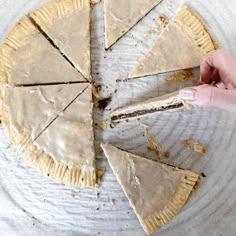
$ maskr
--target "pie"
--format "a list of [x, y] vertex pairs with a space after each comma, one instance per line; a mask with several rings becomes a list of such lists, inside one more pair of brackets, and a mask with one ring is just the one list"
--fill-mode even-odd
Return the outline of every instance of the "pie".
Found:
[[143, 57], [138, 65], [133, 70], [130, 74], [128, 78], [133, 78], [145, 76], [153, 75], [161, 73], [190, 68], [198, 67], [205, 56], [210, 52], [218, 48], [218, 45], [213, 38], [202, 21], [201, 21], [197, 15], [186, 6], [182, 6], [173, 19], [168, 25], [156, 41], [149, 52]]
[[40, 28], [53, 42], [59, 49], [81, 73], [85, 78], [90, 79], [90, 73], [91, 69], [90, 60], [90, 0], [58, 0], [56, 1], [52, 1], [44, 5], [40, 8], [30, 14], [30, 15], [33, 20]]
[[88, 187], [95, 186], [96, 180], [94, 149], [93, 144], [92, 104], [91, 85], [84, 83], [77, 84], [21, 87], [5, 87], [2, 93], [2, 105], [1, 109], [2, 121], [12, 142], [17, 148], [19, 152], [29, 160], [31, 164], [45, 175], [59, 182], [69, 185], [74, 185], [84, 187]]
[[114, 110], [111, 114], [111, 120], [114, 122], [118, 122], [122, 120], [128, 119], [132, 119], [151, 115], [153, 114], [174, 111], [179, 110], [184, 108], [184, 106], [188, 106], [179, 96], [179, 91], [175, 92], [158, 97], [139, 103], [138, 103], [125, 107]]
[[[95, 164], [93, 124], [93, 112], [92, 85], [88, 80], [90, 76], [89, 16], [90, 6], [90, 1], [80, 1], [60, 0], [49, 3], [29, 16], [23, 17], [11, 31], [0, 50], [0, 80], [1, 84], [0, 97], [0, 111], [3, 124], [12, 143], [16, 146], [18, 151], [37, 169], [45, 175], [60, 183], [81, 187], [97, 187], [102, 171], [96, 173]], [[41, 25], [39, 18], [43, 15], [48, 21]], [[83, 25], [77, 28], [79, 22]]]
[[[65, 60], [58, 50], [52, 46], [48, 40], [43, 36], [37, 28], [27, 17], [23, 17], [15, 26], [8, 36], [0, 50], [0, 84], [21, 85], [48, 84], [51, 83], [86, 82], [83, 76], [78, 73], [75, 68], [73, 68], [67, 60]], [[66, 75], [61, 72], [66, 71]]]
[[134, 26], [146, 15], [158, 4], [162, 1], [160, 0], [144, 0], [146, 1], [140, 0], [104, 0], [104, 10], [105, 32], [105, 48], [108, 49], [114, 44], [125, 34]]
[[161, 227], [169, 222], [172, 218], [176, 216], [181, 209], [187, 202], [191, 196], [195, 186], [199, 181], [199, 175], [198, 175], [191, 171], [181, 169], [135, 155], [121, 150], [109, 144], [102, 144], [102, 148], [115, 175], [135, 212], [143, 228], [147, 234], [152, 234]]

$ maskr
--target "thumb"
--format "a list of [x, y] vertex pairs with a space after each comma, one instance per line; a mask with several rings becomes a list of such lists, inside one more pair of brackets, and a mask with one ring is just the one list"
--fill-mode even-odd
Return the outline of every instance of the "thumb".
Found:
[[234, 90], [228, 90], [222, 89], [208, 85], [200, 85], [202, 86], [198, 86], [184, 89], [179, 92], [180, 97], [188, 102], [193, 105], [196, 105], [202, 107], [213, 107], [223, 109], [236, 114], [236, 91]]

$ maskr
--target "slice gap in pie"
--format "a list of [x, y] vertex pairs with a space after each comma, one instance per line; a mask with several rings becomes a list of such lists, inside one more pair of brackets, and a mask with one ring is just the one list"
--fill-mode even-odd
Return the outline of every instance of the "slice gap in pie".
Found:
[[53, 47], [50, 43], [31, 22], [27, 17], [23, 17], [15, 26], [8, 36], [4, 43], [0, 49], [0, 84], [21, 85], [32, 85], [76, 82], [86, 82], [85, 78], [81, 75], [78, 72], [61, 54], [57, 49]]
[[165, 29], [161, 34], [153, 45], [151, 49], [141, 60], [137, 67], [130, 73], [129, 78], [133, 78], [152, 75], [178, 70], [197, 67], [199, 66], [203, 58], [210, 52], [218, 48], [218, 45], [209, 32], [204, 24], [197, 15], [186, 6], [182, 6], [175, 16]]
[[90, 74], [91, 70], [90, 59], [90, 0], [54, 0], [45, 4], [41, 7], [30, 14], [30, 17], [53, 42], [59, 49], [71, 62], [77, 69], [85, 78], [90, 80], [91, 75]]
[[179, 95], [179, 91], [178, 91], [158, 97], [150, 99], [146, 101], [138, 103], [128, 106], [114, 110], [110, 115], [111, 119], [113, 122], [117, 122], [128, 119], [133, 119], [141, 117], [148, 116], [159, 113], [176, 111], [186, 108], [184, 107], [188, 108], [191, 106], [181, 99]]
[[[50, 159], [53, 165], [47, 162], [44, 162], [43, 155], [40, 159], [42, 162], [41, 166], [45, 166], [45, 168], [50, 177], [56, 181], [68, 185], [84, 187], [97, 187], [96, 178], [94, 143], [93, 120], [93, 113], [92, 90], [91, 85], [63, 112], [57, 118], [34, 142], [37, 146], [50, 156]], [[99, 178], [102, 174], [97, 173]]]
[[[79, 166], [75, 166], [72, 159], [70, 163], [66, 162], [67, 158], [74, 145], [85, 145], [84, 138], [80, 141], [80, 135], [81, 131], [77, 132], [77, 137], [73, 136], [75, 130], [66, 130], [68, 122], [57, 127], [57, 131], [53, 137], [46, 142], [53, 148], [57, 149], [58, 157], [54, 158], [42, 146], [38, 145], [36, 141], [44, 136], [44, 132], [51, 127], [54, 123], [58, 123], [57, 118], [63, 115], [75, 101], [79, 101], [78, 109], [73, 111], [76, 115], [75, 120], [71, 119], [71, 123], [79, 126], [83, 116], [87, 115], [88, 123], [92, 119], [88, 113], [92, 105], [90, 93], [88, 92], [91, 85], [84, 83], [76, 84], [43, 86], [23, 87], [6, 87], [2, 88], [1, 101], [1, 111], [2, 121], [5, 128], [11, 141], [16, 147], [17, 151], [23, 155], [33, 166], [45, 175], [51, 177], [59, 182], [70, 185], [75, 185], [83, 187], [95, 187], [96, 177], [95, 168], [93, 174], [91, 166], [90, 175], [85, 169], [81, 170]], [[65, 140], [63, 135], [66, 131], [72, 135], [73, 140], [69, 139]], [[65, 161], [57, 162], [57, 158], [63, 158], [64, 151], [68, 151]], [[88, 130], [89, 136], [85, 137], [93, 142], [91, 127]], [[93, 148], [89, 153], [89, 164], [91, 163]], [[77, 158], [80, 158], [79, 153], [77, 153]], [[85, 95], [87, 99], [83, 99]], [[63, 126], [65, 129], [63, 134]]]
[[157, 5], [162, 1], [160, 0], [118, 0], [120, 1], [114, 0], [104, 0], [104, 10], [105, 32], [105, 48], [108, 49], [114, 44], [125, 34], [133, 27], [146, 15]]
[[175, 217], [190, 198], [195, 186], [199, 183], [200, 176], [191, 171], [181, 169], [135, 155], [121, 150], [109, 144], [102, 144], [102, 148], [115, 175], [135, 212], [143, 228], [148, 235], [152, 234], [164, 225], [170, 222]]

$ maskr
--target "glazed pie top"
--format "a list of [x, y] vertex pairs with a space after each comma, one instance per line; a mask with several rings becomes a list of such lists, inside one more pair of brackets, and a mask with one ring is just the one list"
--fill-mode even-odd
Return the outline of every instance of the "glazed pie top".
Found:
[[91, 67], [90, 62], [90, 0], [58, 0], [56, 1], [52, 1], [44, 5], [40, 8], [35, 11], [30, 15], [32, 18], [54, 43], [59, 49], [72, 63], [81, 73], [85, 78], [90, 79], [90, 71]]
[[172, 167], [162, 163], [157, 162], [128, 153], [108, 144], [102, 144], [102, 148], [117, 179], [135, 211], [139, 220], [147, 234], [152, 234], [159, 228], [170, 221], [180, 210], [185, 204], [189, 198], [194, 187], [199, 179], [198, 175], [190, 171], [178, 169], [177, 167]]
[[114, 0], [104, 0], [104, 10], [105, 32], [105, 48], [109, 48], [119, 39], [126, 33], [156, 6], [161, 0], [119, 0], [120, 1]]
[[10, 33], [0, 50], [0, 81], [2, 84], [21, 85], [46, 84], [53, 83], [61, 83], [86, 81], [70, 64], [67, 60], [65, 60], [58, 50], [51, 45], [50, 43], [38, 30], [27, 17], [23, 17], [16, 25]]
[[212, 37], [201, 20], [186, 6], [182, 6], [173, 19], [162, 33], [158, 38], [154, 44], [151, 49], [141, 60], [138, 66], [130, 73], [129, 78], [139, 77], [157, 74], [171, 71], [178, 70], [195, 67], [199, 66], [202, 60], [206, 54], [218, 48], [217, 44]]

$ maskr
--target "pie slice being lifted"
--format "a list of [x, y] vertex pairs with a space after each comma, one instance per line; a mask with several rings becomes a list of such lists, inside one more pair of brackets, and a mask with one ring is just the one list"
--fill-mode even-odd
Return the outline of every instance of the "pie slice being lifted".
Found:
[[46, 39], [27, 17], [23, 17], [16, 25], [10, 33], [2, 46], [0, 50], [0, 80], [1, 84], [24, 85], [42, 84], [59, 83], [76, 82], [87, 81], [77, 71], [61, 54], [57, 49], [52, 46], [50, 42]]
[[54, 0], [44, 5], [40, 8], [33, 12], [30, 15], [37, 25], [41, 28], [60, 50], [82, 74], [85, 78], [90, 79], [90, 72], [91, 68], [90, 61], [90, 0]]
[[[2, 88], [1, 105], [1, 110], [2, 122], [6, 129], [11, 141], [22, 155], [31, 162], [31, 164], [45, 175], [51, 176], [54, 179], [65, 184], [91, 187], [95, 187], [96, 176], [93, 178], [87, 174], [95, 175], [95, 169], [91, 160], [93, 157], [93, 150], [92, 146], [86, 146], [85, 138], [88, 142], [93, 143], [92, 126], [92, 96], [90, 91], [91, 85], [84, 83], [77, 84], [24, 87], [6, 87]], [[79, 101], [74, 113], [77, 117], [72, 117], [68, 122], [80, 127], [86, 117], [88, 123], [91, 122], [91, 127], [81, 133], [82, 129], [78, 131], [77, 137], [73, 136], [75, 130], [72, 126], [66, 130], [70, 138], [64, 139], [63, 127], [68, 127], [66, 122], [57, 127], [57, 133], [50, 139], [46, 140], [46, 143], [51, 145], [51, 148], [57, 149], [56, 156], [51, 156], [55, 154], [47, 151], [49, 150], [37, 143], [37, 140], [43, 136], [45, 131], [53, 125], [57, 120], [61, 116], [65, 113], [75, 101]], [[87, 166], [92, 167], [88, 170], [84, 167], [81, 169], [75, 159], [86, 159], [84, 154], [78, 152], [76, 158], [67, 160], [74, 146], [79, 146], [85, 144], [84, 148], [88, 153], [89, 158]], [[59, 141], [58, 137], [62, 138]]]
[[189, 68], [198, 67], [205, 56], [210, 52], [218, 48], [217, 44], [212, 37], [202, 21], [186, 6], [182, 6], [173, 19], [168, 25], [167, 27], [158, 38], [154, 44], [151, 49], [141, 60], [138, 66], [130, 73], [129, 78], [139, 77], [157, 74], [171, 71], [184, 69]]
[[158, 97], [142, 102], [131, 105], [126, 107], [120, 108], [112, 112], [110, 116], [111, 116], [111, 120], [114, 122], [118, 122], [122, 120], [128, 119], [132, 119], [147, 116], [161, 112], [167, 112], [179, 110], [184, 108], [184, 106], [188, 107], [188, 103], [187, 105], [179, 96], [179, 91], [175, 92]]
[[136, 214], [142, 226], [147, 234], [152, 234], [162, 226], [168, 223], [172, 218], [176, 216], [181, 209], [186, 203], [190, 197], [193, 190], [199, 179], [199, 176], [193, 172], [184, 170], [144, 158], [129, 153], [118, 149], [115, 147], [108, 144], [102, 144], [102, 148], [114, 173]]
[[134, 26], [158, 4], [162, 1], [160, 0], [144, 0], [146, 1], [140, 0], [104, 0], [104, 10], [105, 32], [105, 48], [107, 49], [115, 43], [126, 33]]

